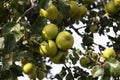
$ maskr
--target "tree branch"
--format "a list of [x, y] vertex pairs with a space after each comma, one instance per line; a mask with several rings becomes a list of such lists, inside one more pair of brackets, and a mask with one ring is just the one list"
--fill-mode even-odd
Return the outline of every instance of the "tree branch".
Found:
[[80, 30], [73, 27], [75, 26], [71, 25], [70, 24], [70, 28], [72, 28], [82, 39], [83, 37], [83, 35], [79, 33], [79, 31], [77, 30]]
[[17, 24], [26, 14], [37, 6], [36, 1], [37, 0], [30, 0], [31, 4], [31, 7], [26, 10], [16, 21]]
[[100, 1], [104, 4], [103, 5], [105, 9], [105, 4], [106, 6], [105, 1], [106, 0], [102, 0]]
[[68, 65], [64, 64], [65, 67], [68, 71], [69, 72], [71, 73], [71, 70], [66, 66]]

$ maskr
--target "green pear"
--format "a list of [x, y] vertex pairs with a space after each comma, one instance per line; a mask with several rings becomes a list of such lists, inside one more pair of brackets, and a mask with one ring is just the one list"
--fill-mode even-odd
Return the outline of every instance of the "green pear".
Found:
[[103, 52], [103, 56], [108, 59], [111, 57], [115, 57], [116, 55], [116, 53], [113, 48], [106, 48]]
[[80, 5], [82, 6], [79, 6], [77, 14], [73, 17], [76, 19], [80, 19], [86, 15], [87, 13], [87, 9], [84, 5]]
[[98, 26], [96, 25], [91, 25], [90, 28], [89, 28], [91, 33], [96, 33], [98, 28]]
[[57, 37], [58, 31], [58, 26], [54, 24], [48, 24], [46, 25], [45, 25], [42, 31], [42, 34], [44, 38], [48, 40], [53, 39], [55, 39], [56, 35]]
[[26, 63], [25, 66], [24, 64], [22, 68], [24, 73], [27, 74], [31, 74], [34, 70], [35, 72], [35, 67], [33, 63]]
[[37, 76], [36, 71], [32, 72], [34, 73], [28, 74], [28, 77], [31, 79], [35, 79]]
[[108, 13], [112, 15], [116, 13], [117, 11], [118, 13], [118, 9], [115, 5], [113, 0], [109, 1], [105, 6], [105, 9]]
[[39, 50], [41, 55], [48, 57], [52, 57], [56, 55], [57, 51], [57, 47], [54, 41], [53, 40], [49, 40], [47, 41], [43, 41], [40, 45]]
[[72, 17], [76, 15], [78, 11], [78, 6], [76, 2], [77, 1], [68, 1], [68, 5], [70, 6], [71, 11], [71, 15]]
[[62, 19], [62, 17], [58, 10], [55, 6], [56, 5], [51, 4], [46, 10], [41, 8], [40, 11], [40, 16], [42, 16], [49, 19], [49, 20], [56, 21], [58, 23], [60, 23]]
[[67, 53], [67, 51], [62, 52], [64, 51], [59, 51], [56, 56], [55, 56], [49, 59], [53, 62], [53, 63], [58, 64], [64, 63], [66, 61], [62, 60], [63, 58]]
[[46, 64], [43, 62], [42, 62], [39, 67], [39, 70], [44, 71], [46, 70]]
[[38, 80], [43, 80], [43, 79], [46, 75], [46, 73], [44, 71], [38, 70], [38, 72], [37, 76]]
[[88, 65], [89, 62], [90, 64], [90, 59], [86, 57], [81, 57], [80, 60], [80, 65], [83, 67], [87, 67]]
[[57, 35], [56, 40], [56, 44], [59, 49], [63, 51], [65, 51], [71, 48], [72, 48], [72, 47], [74, 43], [74, 39], [72, 35], [72, 34], [67, 31], [62, 31]]

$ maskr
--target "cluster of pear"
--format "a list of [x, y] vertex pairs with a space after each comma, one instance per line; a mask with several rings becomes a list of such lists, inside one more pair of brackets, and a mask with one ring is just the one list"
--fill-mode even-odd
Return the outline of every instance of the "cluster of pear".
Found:
[[[40, 11], [40, 16], [42, 16], [50, 20], [51, 21], [55, 21], [57, 23], [61, 23], [62, 19], [64, 18], [64, 14], [62, 14], [62, 12], [58, 10], [59, 9], [55, 6], [57, 5], [52, 4], [50, 5], [49, 6], [46, 10], [41, 8]], [[77, 20], [77, 19], [81, 19], [83, 17], [87, 14], [87, 9], [85, 5], [82, 5], [78, 6], [77, 1], [73, 0], [72, 0], [65, 2], [67, 6], [68, 5], [70, 8], [71, 13], [69, 17], [71, 17]], [[88, 1], [92, 2], [89, 0]], [[87, 0], [86, 0], [85, 0], [86, 2]]]
[[42, 31], [42, 35], [44, 39], [45, 40], [40, 43], [39, 51], [41, 55], [46, 57], [50, 57], [51, 61], [57, 64], [59, 64], [62, 57], [62, 56], [67, 54], [68, 50], [68, 49], [72, 48], [72, 47], [74, 43], [74, 39], [71, 33], [65, 30], [61, 31], [60, 32], [58, 26], [52, 23], [48, 24], [47, 24], [43, 27]]
[[105, 5], [105, 9], [108, 13], [113, 15], [113, 14], [117, 13], [120, 9], [120, 0], [111, 0]]
[[[46, 67], [45, 64], [41, 64], [41, 66], [38, 69], [35, 66], [32, 62], [28, 62], [26, 63], [22, 66], [22, 69], [25, 74], [28, 75], [29, 78], [32, 79], [38, 78], [39, 80], [43, 80], [44, 77], [46, 76], [45, 69]], [[36, 69], [37, 69], [37, 70]]]

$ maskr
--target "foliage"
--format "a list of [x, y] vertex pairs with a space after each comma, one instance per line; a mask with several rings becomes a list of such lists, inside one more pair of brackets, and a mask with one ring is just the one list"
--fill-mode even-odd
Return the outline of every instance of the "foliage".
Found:
[[[18, 76], [23, 76], [22, 66], [27, 63], [31, 62], [35, 65], [37, 77], [33, 80], [39, 78], [38, 74], [41, 70], [44, 73], [42, 77], [46, 77], [47, 79], [70, 80], [98, 80], [98, 78], [101, 78], [101, 80], [111, 80], [109, 79], [119, 80], [120, 72], [119, 73], [120, 67], [120, 37], [119, 33], [120, 27], [120, 8], [118, 7], [117, 6], [117, 11], [113, 14], [109, 14], [109, 12], [105, 9], [105, 5], [109, 3], [111, 1], [109, 0], [94, 0], [94, 4], [87, 4], [81, 0], [71, 0], [69, 1], [74, 1], [77, 3], [77, 7], [81, 5], [85, 6], [87, 10], [86, 14], [81, 16], [79, 19], [74, 18], [73, 13], [72, 12], [77, 10], [72, 10], [70, 5], [68, 3], [69, 0], [4, 0], [0, 1], [0, 13], [1, 11], [0, 18], [0, 63], [1, 61], [0, 68], [0, 80], [17, 80]], [[50, 75], [52, 74], [50, 70], [53, 68], [50, 66], [55, 64], [49, 59], [51, 58], [43, 56], [42, 56], [39, 51], [39, 47], [41, 44], [41, 42], [46, 41], [41, 33], [44, 26], [49, 23], [52, 23], [57, 25], [59, 29], [59, 32], [63, 30], [66, 30], [73, 34], [72, 29], [76, 34], [77, 32], [77, 36], [81, 36], [82, 42], [76, 42], [81, 45], [83, 49], [78, 49], [75, 47], [70, 48], [67, 52], [67, 55], [62, 56], [61, 60], [60, 58], [60, 63], [62, 63], [62, 69], [59, 73], [54, 76]], [[107, 47], [113, 47], [116, 53], [116, 57], [112, 57], [108, 59], [105, 58], [102, 54], [102, 52], [106, 47], [103, 46], [94, 42], [94, 34], [98, 34], [101, 36], [106, 36], [109, 40], [106, 44]], [[56, 15], [61, 19], [51, 20], [45, 16], [41, 16], [40, 11], [40, 9], [44, 9], [46, 10], [51, 5], [49, 4], [53, 4], [57, 9], [60, 14]], [[81, 65], [77, 65], [83, 56], [89, 59], [89, 63], [84, 67]], [[107, 34], [111, 29], [113, 30], [116, 36], [114, 37], [112, 36]], [[91, 27], [94, 26], [98, 26], [96, 30], [91, 32]], [[97, 53], [95, 49], [94, 45], [98, 46], [99, 50]], [[77, 29], [75, 25], [73, 24], [75, 24], [79, 25]], [[81, 29], [84, 29], [84, 32], [80, 32]], [[78, 24], [82, 23], [86, 26], [84, 26]], [[16, 64], [17, 61], [20, 65]], [[87, 71], [83, 70], [85, 69], [89, 70]], [[51, 16], [55, 14], [50, 14]], [[49, 65], [45, 63], [49, 63], [50, 65]], [[42, 66], [44, 63], [44, 67]]]

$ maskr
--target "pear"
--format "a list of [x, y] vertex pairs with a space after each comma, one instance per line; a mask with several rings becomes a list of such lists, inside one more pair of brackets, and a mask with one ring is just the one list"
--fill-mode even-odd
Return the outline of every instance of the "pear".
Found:
[[71, 11], [71, 15], [72, 17], [76, 15], [78, 11], [78, 6], [76, 2], [77, 1], [68, 1], [68, 5], [70, 6]]
[[57, 8], [56, 9], [55, 5], [51, 4], [46, 10], [41, 8], [40, 11], [40, 16], [42, 16], [46, 18], [47, 18], [52, 21], [57, 21], [55, 22], [60, 23], [62, 19], [62, 17], [59, 12]]
[[65, 51], [71, 48], [72, 48], [72, 47], [74, 43], [74, 39], [72, 35], [72, 34], [67, 31], [62, 31], [57, 35], [56, 40], [56, 44], [59, 49], [63, 51]]
[[43, 71], [39, 71], [38, 75], [37, 76], [38, 80], [43, 80], [46, 75], [47, 74]]
[[40, 54], [46, 57], [52, 57], [56, 55], [57, 51], [57, 47], [54, 41], [52, 40], [47, 40], [49, 41], [44, 41], [41, 43], [39, 48]]
[[115, 57], [116, 55], [116, 53], [113, 48], [106, 48], [103, 52], [103, 56], [108, 59], [111, 57]]
[[28, 74], [28, 76], [30, 79], [35, 79], [37, 76], [36, 71], [32, 71], [34, 72], [30, 74]]
[[79, 6], [77, 14], [73, 17], [76, 19], [80, 19], [86, 15], [87, 13], [87, 9], [84, 5], [80, 5], [82, 6]]
[[58, 26], [54, 24], [47, 24], [47, 26], [46, 24], [42, 30], [42, 34], [44, 38], [48, 40], [53, 39], [55, 39], [56, 35], [57, 37], [58, 31]]
[[109, 1], [105, 6], [105, 9], [108, 13], [112, 15], [118, 12], [119, 8], [118, 10], [118, 7], [116, 7], [113, 0]]
[[35, 65], [34, 67], [33, 63], [26, 63], [25, 66], [24, 64], [22, 68], [24, 73], [27, 74], [31, 74], [34, 70], [35, 72]]
[[65, 60], [61, 60], [65, 58], [63, 58], [67, 53], [67, 51], [59, 51], [54, 57], [50, 58], [51, 61], [56, 64], [61, 64], [65, 62]]

